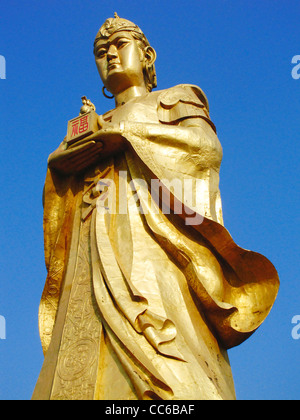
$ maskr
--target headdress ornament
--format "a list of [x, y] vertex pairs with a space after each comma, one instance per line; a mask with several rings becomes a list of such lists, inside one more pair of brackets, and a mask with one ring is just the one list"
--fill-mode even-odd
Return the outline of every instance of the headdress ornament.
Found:
[[105, 22], [101, 27], [96, 36], [94, 46], [101, 38], [107, 38], [114, 33], [121, 31], [128, 31], [137, 33], [149, 46], [149, 43], [141, 29], [134, 23], [124, 18], [120, 18], [116, 12], [114, 14], [114, 18], [108, 18]]

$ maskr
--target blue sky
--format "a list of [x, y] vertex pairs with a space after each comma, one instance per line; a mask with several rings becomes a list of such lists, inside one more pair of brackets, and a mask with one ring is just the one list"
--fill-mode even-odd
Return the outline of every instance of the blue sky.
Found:
[[135, 22], [142, 28], [158, 55], [156, 66], [159, 90], [181, 83], [198, 84], [208, 96], [212, 119], [217, 127], [224, 154], [221, 172], [221, 187], [225, 225], [240, 246], [263, 254], [270, 259], [278, 270], [281, 281], [279, 296], [269, 317], [256, 333], [245, 343], [229, 352], [238, 399], [300, 399], [300, 370], [299, 365], [300, 341], [292, 338], [292, 318], [300, 313], [299, 256], [299, 191], [300, 81], [292, 78], [292, 58], [300, 53], [300, 4], [299, 0], [166, 0], [120, 1], [65, 0], [23, 1], [10, 0], [2, 3], [0, 19], [0, 54], [6, 60], [6, 79], [0, 80], [1, 197], [0, 218], [1, 253], [0, 258], [0, 315], [6, 319], [6, 340], [0, 340], [0, 399], [30, 399], [43, 362], [38, 330], [38, 307], [46, 276], [43, 253], [42, 208], [42, 193], [48, 156], [65, 137], [68, 121], [78, 115], [83, 94], [91, 99], [100, 115], [114, 106], [101, 95], [102, 85], [95, 66], [92, 51], [93, 40], [103, 21], [117, 11], [119, 15]]

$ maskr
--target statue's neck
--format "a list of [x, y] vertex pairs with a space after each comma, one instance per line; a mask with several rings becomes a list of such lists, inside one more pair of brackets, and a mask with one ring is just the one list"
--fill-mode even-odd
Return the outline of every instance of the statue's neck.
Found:
[[115, 99], [116, 107], [123, 105], [129, 101], [135, 98], [146, 95], [147, 94], [147, 90], [145, 86], [133, 86], [115, 95]]

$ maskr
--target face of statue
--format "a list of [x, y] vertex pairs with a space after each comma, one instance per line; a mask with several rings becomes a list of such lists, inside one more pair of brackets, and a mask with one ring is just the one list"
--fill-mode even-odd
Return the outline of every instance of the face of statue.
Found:
[[145, 63], [147, 60], [147, 54], [139, 47], [138, 43], [128, 31], [121, 31], [113, 34], [107, 39], [101, 39], [96, 43], [95, 54], [96, 64], [101, 78], [104, 85], [108, 91], [115, 95], [131, 87], [136, 86], [140, 87], [145, 86], [143, 70]]

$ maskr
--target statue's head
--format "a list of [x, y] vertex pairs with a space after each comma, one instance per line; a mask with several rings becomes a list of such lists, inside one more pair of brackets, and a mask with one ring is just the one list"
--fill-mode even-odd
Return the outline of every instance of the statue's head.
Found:
[[[151, 47], [146, 37], [139, 27], [130, 21], [119, 17], [115, 13], [115, 17], [107, 19], [98, 32], [94, 44], [94, 53], [98, 69], [103, 82], [107, 89], [111, 91], [109, 83], [106, 84], [109, 75], [106, 71], [105, 65], [110, 59], [113, 64], [114, 60], [113, 54], [116, 54], [115, 62], [119, 61], [117, 57], [123, 55], [123, 61], [126, 61], [125, 65], [133, 66], [134, 58], [141, 62], [142, 64], [142, 74], [145, 85], [148, 91], [150, 91], [157, 86], [155, 67], [154, 63], [156, 58], [155, 50]], [[131, 45], [131, 50], [124, 48], [127, 45]], [[113, 73], [112, 64], [110, 73]]]

